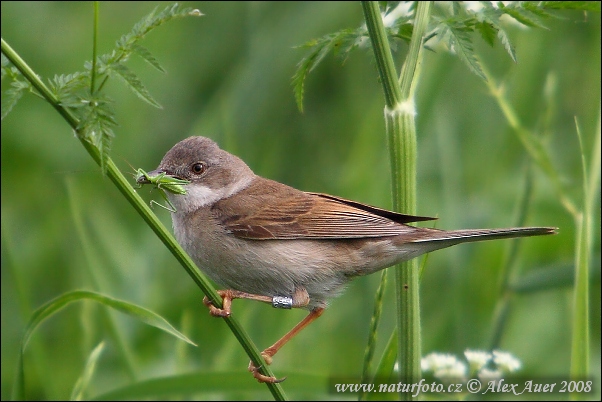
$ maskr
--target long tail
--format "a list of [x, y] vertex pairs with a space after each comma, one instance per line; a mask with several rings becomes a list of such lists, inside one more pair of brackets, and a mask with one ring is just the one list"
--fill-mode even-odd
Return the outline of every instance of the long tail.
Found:
[[412, 242], [417, 243], [428, 243], [432, 246], [431, 251], [462, 243], [508, 238], [526, 237], [533, 236], [556, 234], [558, 228], [550, 227], [521, 227], [517, 228], [491, 229], [477, 229], [455, 230], [448, 231], [431, 229], [423, 236], [419, 236]]

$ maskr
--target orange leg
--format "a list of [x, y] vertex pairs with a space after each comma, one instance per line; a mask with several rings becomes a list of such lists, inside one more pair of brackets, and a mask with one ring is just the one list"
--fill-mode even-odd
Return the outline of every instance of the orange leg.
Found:
[[[310, 311], [310, 313], [290, 331], [270, 347], [264, 350], [261, 354], [267, 364], [271, 364], [273, 356], [291, 339], [304, 328], [316, 319], [321, 316], [324, 310], [322, 307], [316, 307]], [[254, 377], [260, 382], [277, 383], [285, 380], [287, 378], [277, 379], [274, 377], [269, 377], [264, 375], [259, 372], [260, 367], [256, 367], [251, 360], [249, 364], [249, 371], [252, 372]]]
[[[271, 304], [277, 306], [276, 298], [268, 296], [257, 295], [239, 291], [227, 289], [228, 290], [218, 290], [217, 293], [223, 298], [223, 305], [221, 309], [214, 306], [212, 302], [205, 296], [203, 302], [210, 310], [210, 314], [215, 317], [229, 317], [231, 314], [231, 304], [233, 299], [241, 298], [259, 301]], [[267, 364], [271, 364], [272, 358], [278, 351], [283, 346], [299, 332], [322, 314], [324, 308], [320, 307], [316, 307], [299, 323], [295, 327], [269, 348], [265, 349], [261, 354]], [[288, 308], [296, 308], [308, 306], [310, 300], [307, 291], [302, 288], [296, 289]], [[287, 377], [279, 379], [261, 374], [259, 370], [261, 366], [256, 367], [251, 360], [248, 369], [259, 382], [277, 383], [283, 381]]]

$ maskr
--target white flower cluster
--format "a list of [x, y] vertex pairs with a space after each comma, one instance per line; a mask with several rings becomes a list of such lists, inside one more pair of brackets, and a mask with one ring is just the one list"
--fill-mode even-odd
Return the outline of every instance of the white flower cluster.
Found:
[[421, 359], [421, 367], [423, 372], [432, 372], [433, 376], [444, 382], [464, 382], [471, 378], [476, 377], [482, 380], [497, 380], [502, 378], [506, 374], [512, 373], [520, 369], [522, 363], [510, 353], [497, 350], [489, 352], [468, 349], [463, 353], [466, 361], [458, 359], [455, 355], [438, 353], [431, 353]]

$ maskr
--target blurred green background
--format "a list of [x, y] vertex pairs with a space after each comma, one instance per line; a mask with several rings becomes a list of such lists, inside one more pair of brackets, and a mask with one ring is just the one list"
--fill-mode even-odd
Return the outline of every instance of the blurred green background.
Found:
[[[67, 399], [93, 347], [102, 340], [107, 341], [88, 394], [88, 398], [140, 380], [189, 373], [222, 373], [223, 388], [213, 389], [207, 377], [199, 376], [196, 398], [270, 398], [269, 392], [246, 372], [248, 359], [222, 320], [211, 318], [202, 304], [202, 294], [142, 220], [90, 158], [63, 119], [48, 104], [34, 96], [25, 96], [2, 123], [1, 149], [2, 193], [2, 375], [1, 398], [10, 398], [20, 338], [33, 310], [63, 292], [88, 288], [147, 307], [166, 318], [200, 346], [193, 348], [154, 328], [90, 302], [73, 304], [43, 324], [33, 336], [25, 355], [26, 396], [31, 399]], [[306, 81], [305, 113], [297, 112], [290, 79], [306, 50], [293, 47], [336, 30], [356, 27], [363, 22], [360, 3], [335, 2], [263, 3], [191, 3], [185, 5], [199, 8], [206, 16], [173, 21], [151, 33], [143, 43], [159, 60], [168, 74], [160, 74], [136, 57], [129, 64], [164, 108], [159, 110], [143, 103], [119, 82], [111, 80], [105, 91], [114, 99], [119, 124], [111, 155], [123, 172], [154, 169], [170, 146], [191, 134], [211, 137], [227, 150], [240, 156], [258, 174], [309, 191], [329, 193], [390, 209], [390, 177], [383, 118], [384, 100], [370, 49], [359, 49], [344, 63], [330, 55]], [[524, 190], [528, 157], [484, 83], [451, 54], [440, 51], [426, 53], [417, 101], [418, 163], [418, 215], [438, 216], [438, 229], [514, 226], [517, 218], [517, 203]], [[600, 14], [562, 11], [563, 19], [546, 21], [550, 30], [507, 27], [517, 51], [518, 64], [513, 63], [499, 44], [492, 49], [477, 37], [477, 54], [498, 81], [503, 82], [508, 97], [525, 127], [541, 133], [573, 201], [582, 205], [581, 160], [574, 119], [579, 119], [588, 158], [600, 108]], [[421, 287], [423, 355], [433, 351], [461, 355], [465, 349], [489, 349], [495, 307], [499, 297], [499, 273], [510, 243], [501, 241], [459, 246], [430, 255]], [[356, 279], [319, 319], [278, 353], [272, 366], [277, 376], [289, 376], [283, 388], [292, 398], [337, 398], [320, 383], [306, 378], [359, 377], [379, 275]], [[2, 36], [43, 79], [80, 70], [92, 54], [92, 2], [2, 2]], [[568, 280], [559, 286], [510, 296], [510, 311], [500, 347], [523, 361], [522, 375], [532, 378], [569, 375], [573, 291]], [[522, 239], [512, 281], [538, 271], [572, 270], [576, 236], [573, 219], [560, 204], [546, 175], [534, 167], [532, 195], [527, 224], [560, 227], [558, 236]], [[305, 311], [283, 311], [246, 301], [236, 301], [233, 310], [260, 349], [269, 346], [305, 315]], [[155, 7], [171, 3], [103, 2], [100, 6], [99, 53], [109, 52], [118, 38]], [[600, 267], [591, 283], [591, 371], [600, 390]], [[390, 277], [376, 355], [379, 356], [395, 323], [395, 301]], [[600, 263], [599, 197], [596, 208], [594, 253]], [[169, 213], [155, 207], [156, 214], [171, 228]], [[399, 43], [396, 62], [402, 61], [408, 46]], [[145, 187], [138, 192], [147, 199], [160, 199]]]

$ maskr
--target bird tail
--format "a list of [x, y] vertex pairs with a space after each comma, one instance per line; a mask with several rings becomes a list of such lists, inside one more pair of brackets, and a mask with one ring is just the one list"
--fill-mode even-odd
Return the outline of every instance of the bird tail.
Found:
[[430, 229], [429, 233], [425, 233], [425, 237], [419, 236], [412, 242], [416, 243], [429, 243], [431, 247], [429, 251], [432, 251], [462, 243], [499, 239], [510, 238], [526, 237], [544, 235], [556, 234], [558, 229], [553, 227], [521, 227], [517, 228], [489, 229], [471, 229], [444, 231], [442, 230]]

